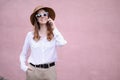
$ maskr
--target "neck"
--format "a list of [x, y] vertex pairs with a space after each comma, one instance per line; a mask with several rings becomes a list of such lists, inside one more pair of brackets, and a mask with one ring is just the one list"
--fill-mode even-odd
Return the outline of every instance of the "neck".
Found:
[[40, 27], [40, 32], [41, 34], [45, 34], [47, 30], [47, 28], [46, 24], [42, 24], [40, 25], [41, 29]]

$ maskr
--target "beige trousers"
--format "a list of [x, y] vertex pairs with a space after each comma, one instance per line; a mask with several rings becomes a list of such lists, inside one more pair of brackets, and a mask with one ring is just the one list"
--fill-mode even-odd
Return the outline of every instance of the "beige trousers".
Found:
[[27, 70], [26, 73], [26, 80], [56, 80], [56, 73], [55, 66], [53, 66], [49, 68], [46, 69], [42, 68], [36, 68], [30, 65], [30, 64], [28, 65], [31, 69], [32, 67], [32, 72], [31, 70]]

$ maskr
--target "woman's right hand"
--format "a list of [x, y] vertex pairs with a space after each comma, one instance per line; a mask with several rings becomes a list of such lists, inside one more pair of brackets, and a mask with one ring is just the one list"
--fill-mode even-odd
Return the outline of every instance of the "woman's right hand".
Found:
[[28, 70], [32, 71], [32, 68], [28, 67]]
[[56, 26], [54, 20], [51, 18], [48, 19], [48, 20], [51, 24], [52, 22], [52, 28], [54, 29]]

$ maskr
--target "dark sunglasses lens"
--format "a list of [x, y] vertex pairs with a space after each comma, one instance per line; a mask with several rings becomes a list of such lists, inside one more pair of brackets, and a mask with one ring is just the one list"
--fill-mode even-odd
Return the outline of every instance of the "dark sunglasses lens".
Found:
[[44, 14], [44, 16], [47, 16], [47, 14]]
[[37, 14], [36, 17], [38, 17], [38, 18], [42, 16], [39, 14]]
[[42, 15], [37, 16], [40, 17], [42, 17]]

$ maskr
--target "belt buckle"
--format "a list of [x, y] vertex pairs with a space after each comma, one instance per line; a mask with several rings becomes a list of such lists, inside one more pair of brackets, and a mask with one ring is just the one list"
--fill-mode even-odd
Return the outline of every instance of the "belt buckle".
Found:
[[44, 64], [42, 64], [41, 63], [40, 68], [44, 68]]
[[51, 66], [48, 64], [44, 64], [40, 66], [42, 67], [40, 68], [49, 68]]

